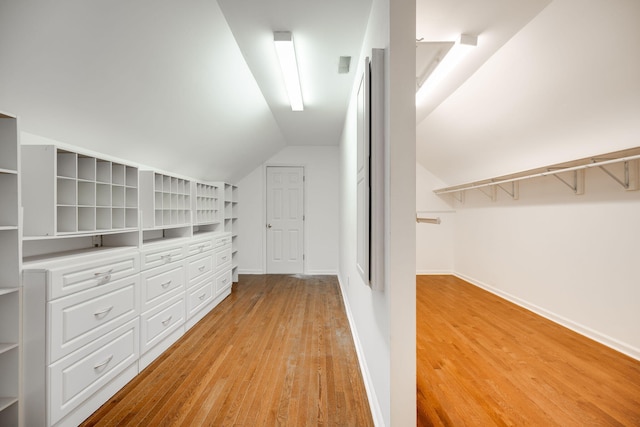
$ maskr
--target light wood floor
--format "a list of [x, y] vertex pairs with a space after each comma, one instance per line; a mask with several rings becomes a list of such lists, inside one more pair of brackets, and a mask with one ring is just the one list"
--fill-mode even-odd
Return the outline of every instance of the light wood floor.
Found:
[[640, 426], [640, 362], [612, 350], [452, 276], [417, 276], [417, 362], [418, 426], [507, 426]]
[[352, 338], [336, 278], [332, 276], [307, 276], [303, 278], [283, 275], [257, 276], [241, 275], [231, 295], [180, 340], [132, 381], [86, 421], [85, 426], [118, 426], [131, 425], [154, 426], [272, 426], [279, 425], [302, 426], [320, 425], [369, 426], [373, 424]]

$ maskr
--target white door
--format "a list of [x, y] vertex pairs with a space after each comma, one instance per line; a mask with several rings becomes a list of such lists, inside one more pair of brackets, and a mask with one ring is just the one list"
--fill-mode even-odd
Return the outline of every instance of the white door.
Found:
[[304, 169], [300, 167], [277, 167], [267, 166], [267, 198], [266, 202], [267, 210], [266, 214], [267, 240], [267, 274], [302, 274], [304, 269], [303, 259], [303, 240], [304, 218], [303, 205], [304, 179]]

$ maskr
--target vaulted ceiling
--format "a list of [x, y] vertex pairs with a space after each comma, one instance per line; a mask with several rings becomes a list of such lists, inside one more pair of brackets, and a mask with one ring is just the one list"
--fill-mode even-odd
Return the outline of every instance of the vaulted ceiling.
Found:
[[[157, 168], [207, 180], [237, 180], [287, 145], [338, 145], [355, 73], [337, 74], [339, 56], [359, 57], [372, 0], [327, 1], [293, 0], [150, 0], [101, 2], [94, 0], [24, 0], [0, 2], [0, 109], [21, 116], [21, 130]], [[423, 103], [416, 105], [417, 161], [449, 185], [639, 145], [640, 107], [640, 25], [640, 1], [628, 0], [417, 0], [416, 38], [426, 41], [450, 41], [462, 33], [478, 35], [478, 47]], [[273, 30], [288, 30], [294, 33], [306, 107], [304, 112], [290, 111], [271, 44]]]
[[[355, 73], [337, 74], [340, 55], [358, 58], [372, 0], [360, 0], [319, 2], [286, 0], [191, 0], [184, 2], [172, 0], [118, 0], [106, 2], [91, 0], [22, 0], [0, 2], [0, 109], [20, 116], [23, 131], [150, 166], [202, 179], [235, 181], [286, 145], [338, 145]], [[306, 108], [304, 112], [291, 112], [277, 64], [272, 40], [274, 30], [293, 31], [302, 77], [302, 87]]]
[[[419, 0], [418, 23], [440, 4], [442, 13], [431, 17], [430, 25], [418, 29], [418, 37], [428, 37], [430, 29], [449, 27], [450, 32], [476, 32], [479, 37], [477, 50], [469, 55], [441, 89], [445, 94], [435, 93], [428, 104], [417, 106], [417, 160], [449, 186], [638, 146], [640, 142], [640, 34], [640, 2], [632, 0], [533, 0], [514, 2], [507, 0], [455, 1]], [[501, 43], [495, 39], [502, 35]]]

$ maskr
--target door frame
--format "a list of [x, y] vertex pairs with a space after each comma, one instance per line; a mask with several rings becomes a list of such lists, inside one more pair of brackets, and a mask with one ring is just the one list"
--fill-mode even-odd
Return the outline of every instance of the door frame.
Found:
[[306, 274], [307, 270], [307, 261], [306, 254], [308, 253], [307, 248], [307, 241], [306, 237], [307, 233], [307, 222], [306, 218], [307, 204], [307, 183], [306, 179], [307, 175], [307, 169], [306, 164], [294, 163], [287, 163], [271, 162], [264, 164], [263, 177], [263, 190], [262, 213], [261, 215], [263, 227], [262, 225], [263, 259], [262, 261], [264, 274], [270, 274], [267, 270], [267, 252], [268, 248], [267, 241], [267, 199], [268, 195], [267, 180], [267, 171], [269, 167], [291, 167], [302, 168], [303, 172], [303, 214], [305, 219], [303, 222], [302, 236], [303, 244], [303, 270], [302, 274]]

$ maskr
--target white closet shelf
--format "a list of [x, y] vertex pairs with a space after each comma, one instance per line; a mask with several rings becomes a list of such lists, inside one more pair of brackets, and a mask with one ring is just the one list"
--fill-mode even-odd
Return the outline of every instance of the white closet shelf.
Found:
[[[515, 183], [524, 180], [547, 176], [554, 176], [573, 189], [576, 194], [582, 194], [576, 179], [572, 185], [558, 175], [567, 172], [577, 173], [590, 168], [599, 167], [612, 178], [627, 190], [639, 190], [638, 164], [640, 159], [640, 146], [630, 149], [618, 151], [547, 166], [493, 178], [432, 190], [436, 194], [447, 194], [460, 192], [471, 189], [482, 189], [486, 187], [491, 187], [495, 190], [497, 186], [517, 199], [517, 191], [513, 187], [511, 192], [500, 185], [502, 184]], [[617, 163], [625, 163], [624, 177], [620, 178], [616, 176], [605, 167]]]

